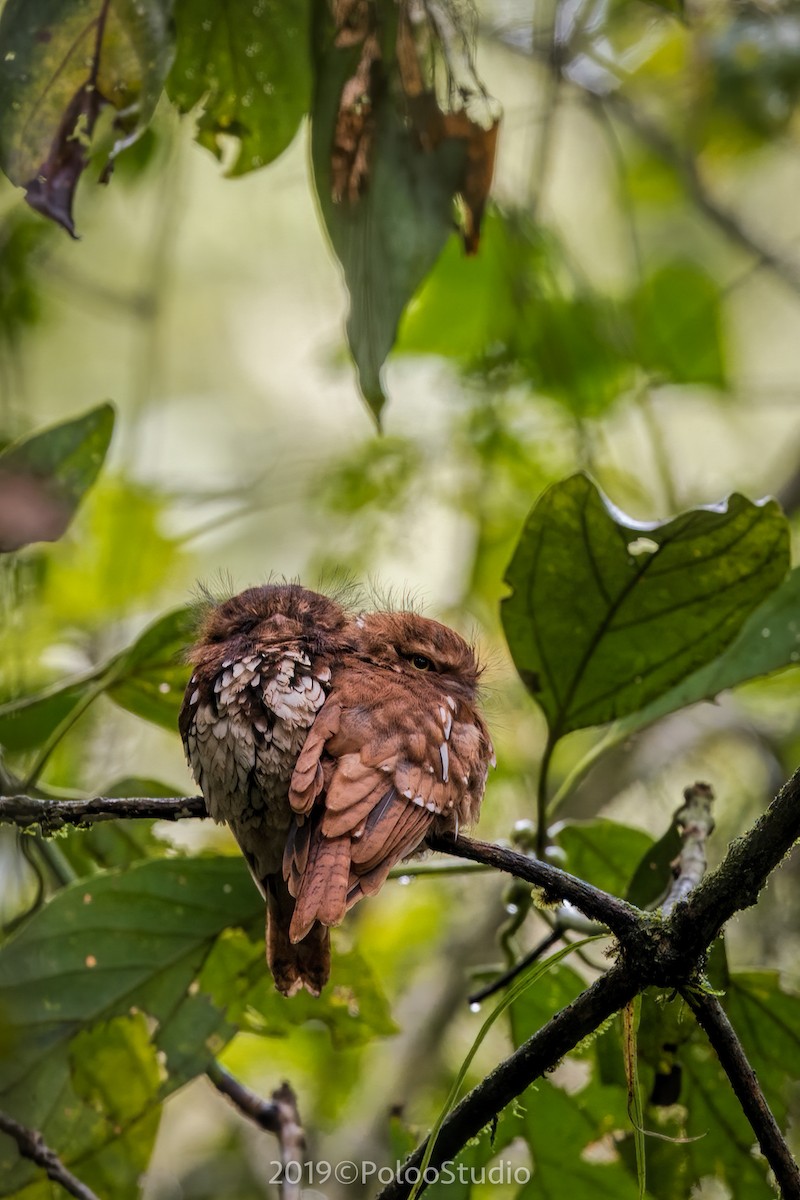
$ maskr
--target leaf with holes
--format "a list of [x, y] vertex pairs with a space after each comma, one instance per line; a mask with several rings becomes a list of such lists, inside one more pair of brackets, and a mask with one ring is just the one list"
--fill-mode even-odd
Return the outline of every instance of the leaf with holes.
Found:
[[789, 567], [789, 530], [776, 501], [751, 502], [737, 493], [721, 504], [690, 510], [667, 522], [634, 522], [613, 506], [586, 475], [577, 474], [549, 488], [531, 511], [505, 577], [512, 594], [501, 603], [504, 629], [517, 671], [546, 714], [552, 741], [575, 729], [611, 721], [642, 709], [727, 648], [755, 608], [779, 585]]
[[[103, 873], [61, 890], [0, 949], [0, 1106], [25, 1125], [39, 1129], [68, 1165], [96, 1156], [110, 1144], [123, 1123], [132, 1131], [169, 1091], [200, 1071], [234, 1031], [222, 1011], [201, 988], [191, 988], [221, 931], [261, 920], [263, 905], [239, 859], [208, 858], [149, 862], [122, 872]], [[137, 1112], [127, 1111], [122, 1122], [117, 1099], [112, 1109], [101, 1100], [104, 1087], [113, 1095], [117, 1090], [101, 1079], [102, 1063], [81, 1071], [76, 1063], [88, 1040], [107, 1065], [124, 1059], [136, 1076]], [[0, 1138], [0, 1195], [10, 1195], [38, 1173], [35, 1165], [20, 1159], [13, 1142]], [[155, 1069], [153, 1055], [163, 1051], [166, 1080]], [[129, 1185], [102, 1194], [136, 1195]], [[153, 1032], [145, 1036], [144, 1016]]]
[[114, 156], [138, 138], [152, 118], [173, 54], [170, 21], [172, 0], [36, 0], [7, 0], [0, 17], [0, 165], [11, 181], [25, 189], [28, 203], [75, 235], [72, 208], [76, 186], [88, 164], [94, 130], [100, 112], [107, 106], [115, 111], [114, 124], [116, 139], [106, 157], [104, 178], [108, 177]]
[[202, 101], [202, 110], [197, 122], [196, 140], [221, 159], [226, 138], [238, 140], [238, 149], [227, 173], [234, 178], [271, 162], [288, 147], [311, 103], [310, 0], [296, 0], [290, 7], [272, 0], [229, 0], [223, 5], [214, 0], [175, 0], [177, 46], [175, 62], [166, 84], [169, 96], [181, 112], [187, 112]]

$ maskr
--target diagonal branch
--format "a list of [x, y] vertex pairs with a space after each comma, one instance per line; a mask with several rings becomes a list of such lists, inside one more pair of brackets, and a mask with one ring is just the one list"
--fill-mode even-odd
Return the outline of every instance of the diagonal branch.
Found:
[[[633, 998], [641, 987], [624, 965], [616, 965], [588, 988], [574, 1001], [559, 1012], [515, 1052], [466, 1095], [441, 1126], [428, 1169], [437, 1168], [448, 1162], [500, 1112], [532, 1082], [554, 1067], [564, 1056]], [[394, 1178], [379, 1194], [377, 1200], [405, 1200], [413, 1185], [427, 1146], [427, 1139], [407, 1159]]]
[[78, 1200], [98, 1200], [96, 1194], [67, 1169], [53, 1150], [44, 1141], [42, 1134], [38, 1131], [27, 1128], [4, 1112], [0, 1112], [0, 1130], [15, 1141], [21, 1155], [43, 1168], [49, 1179], [57, 1183]]
[[743, 1111], [755, 1133], [762, 1151], [777, 1180], [783, 1200], [800, 1200], [800, 1170], [788, 1147], [777, 1122], [762, 1091], [757, 1077], [746, 1056], [739, 1039], [717, 997], [700, 990], [688, 988], [681, 990], [682, 996], [691, 1009], [717, 1055]]
[[638, 932], [645, 917], [641, 911], [625, 901], [613, 896], [550, 864], [494, 844], [460, 836], [454, 838], [438, 835], [427, 838], [427, 845], [432, 849], [488, 865], [530, 883], [543, 892], [545, 903], [568, 901], [588, 917], [605, 925], [622, 941]]

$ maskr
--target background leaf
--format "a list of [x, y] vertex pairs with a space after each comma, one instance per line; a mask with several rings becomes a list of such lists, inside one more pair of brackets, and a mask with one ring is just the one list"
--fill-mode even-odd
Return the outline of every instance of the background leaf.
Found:
[[197, 610], [192, 606], [186, 606], [166, 614], [146, 629], [133, 644], [114, 659], [107, 669], [111, 682], [107, 693], [116, 703], [143, 718], [173, 731], [177, 728], [178, 713], [190, 671], [184, 658], [196, 630]]
[[[137, 864], [124, 873], [106, 872], [63, 889], [0, 949], [0, 1105], [24, 1123], [39, 1129], [68, 1165], [77, 1165], [87, 1181], [100, 1150], [109, 1150], [122, 1131], [154, 1133], [153, 1114], [166, 1095], [202, 1071], [231, 1038], [239, 1021], [258, 1032], [280, 1036], [310, 1018], [324, 1020], [340, 1046], [394, 1031], [383, 994], [358, 953], [336, 957], [341, 970], [323, 1000], [297, 1006], [278, 995], [267, 976], [262, 939], [251, 941], [245, 930], [262, 927], [264, 906], [240, 858], [165, 859]], [[13, 1142], [0, 1137], [0, 1195], [11, 1195], [37, 1174], [37, 1167], [20, 1159]], [[119, 1096], [120, 1063], [133, 1075]], [[125, 1152], [126, 1169], [134, 1174], [138, 1157]], [[129, 1182], [113, 1195], [135, 1195]]]
[[298, 0], [289, 7], [274, 0], [228, 0], [222, 5], [214, 0], [175, 0], [177, 47], [175, 61], [166, 85], [169, 96], [181, 112], [187, 112], [202, 101], [202, 111], [197, 120], [196, 140], [221, 160], [226, 138], [238, 139], [238, 148], [227, 173], [234, 178], [271, 162], [283, 152], [294, 137], [311, 101], [310, 29], [310, 0]]
[[713, 658], [731, 642], [752, 610], [779, 584], [789, 565], [788, 526], [775, 501], [755, 504], [736, 494], [721, 506], [693, 509], [665, 523], [634, 523], [614, 508], [582, 473], [550, 487], [529, 515], [505, 578], [513, 593], [501, 603], [503, 625], [517, 670], [547, 716], [552, 738], [637, 711]]
[[58, 540], [66, 530], [83, 496], [95, 481], [106, 456], [114, 429], [114, 408], [109, 404], [103, 404], [74, 419], [60, 423], [13, 444], [0, 454], [0, 551], [16, 550], [31, 542]]
[[588, 821], [566, 821], [553, 827], [549, 832], [567, 854], [566, 869], [571, 873], [614, 895], [623, 895], [635, 868], [652, 843], [650, 836], [640, 830], [606, 819]]

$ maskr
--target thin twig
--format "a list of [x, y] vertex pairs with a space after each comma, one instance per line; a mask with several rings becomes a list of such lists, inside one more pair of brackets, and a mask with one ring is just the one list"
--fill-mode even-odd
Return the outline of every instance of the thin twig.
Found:
[[682, 994], [715, 1051], [744, 1113], [755, 1133], [762, 1151], [774, 1174], [784, 1200], [800, 1200], [800, 1170], [789, 1149], [736, 1033], [717, 997], [704, 991], [687, 988], [682, 990]]
[[302, 1170], [305, 1148], [305, 1137], [297, 1106], [297, 1098], [289, 1083], [285, 1081], [271, 1093], [270, 1099], [266, 1100], [238, 1080], [214, 1061], [205, 1073], [217, 1090], [229, 1100], [248, 1118], [262, 1129], [275, 1134], [279, 1142], [282, 1163], [281, 1192], [282, 1200], [299, 1200], [301, 1193]]
[[722, 863], [702, 880], [685, 902], [676, 906], [669, 923], [672, 940], [690, 955], [701, 955], [713, 942], [726, 922], [736, 913], [754, 905], [769, 876], [791, 849], [800, 836], [800, 768], [792, 775], [764, 813], [745, 835], [732, 843]]
[[705, 844], [714, 827], [714, 821], [711, 815], [711, 805], [714, 799], [713, 791], [708, 784], [697, 782], [691, 787], [687, 787], [684, 792], [684, 804], [678, 809], [673, 818], [682, 838], [682, 847], [679, 855], [672, 864], [674, 878], [661, 908], [662, 916], [668, 916], [678, 902], [686, 899], [691, 891], [701, 882], [707, 867]]
[[535, 962], [562, 938], [562, 931], [555, 927], [525, 955], [506, 971], [489, 983], [468, 997], [468, 1004], [473, 1005], [478, 1005], [513, 981], [524, 969]]
[[0, 1112], [0, 1130], [12, 1138], [16, 1143], [20, 1154], [45, 1170], [49, 1179], [59, 1184], [71, 1195], [81, 1200], [98, 1200], [97, 1195], [67, 1169], [56, 1154], [45, 1142], [41, 1133], [26, 1127], [4, 1112]]

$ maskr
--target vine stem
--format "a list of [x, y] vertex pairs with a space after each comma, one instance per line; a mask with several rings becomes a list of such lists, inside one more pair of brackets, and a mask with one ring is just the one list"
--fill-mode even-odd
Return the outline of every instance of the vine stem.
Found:
[[86, 691], [81, 698], [55, 729], [42, 747], [20, 786], [22, 791], [26, 791], [34, 787], [53, 752], [64, 737], [83, 714], [106, 689], [109, 681], [104, 672]]
[[540, 766], [537, 788], [536, 854], [540, 860], [544, 860], [548, 842], [548, 812], [547, 789], [550, 764], [557, 740], [549, 730]]

